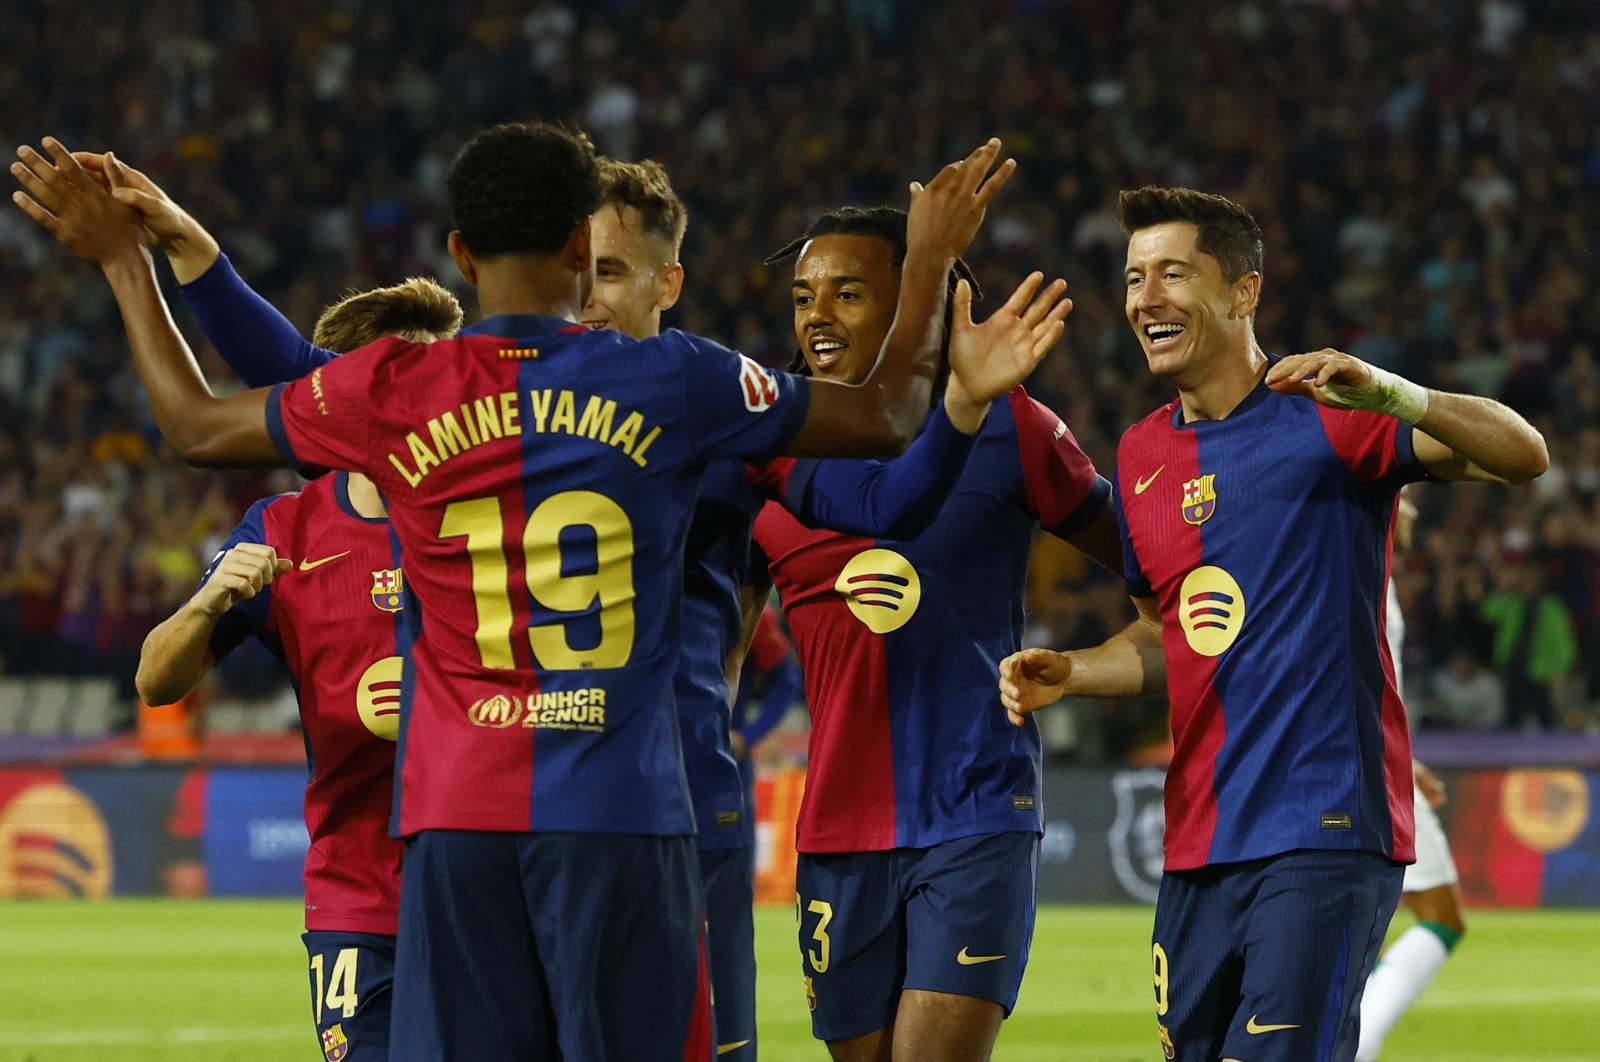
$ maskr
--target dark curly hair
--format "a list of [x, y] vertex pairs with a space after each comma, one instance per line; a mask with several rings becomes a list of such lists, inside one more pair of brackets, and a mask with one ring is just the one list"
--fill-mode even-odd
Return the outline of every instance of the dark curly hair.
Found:
[[478, 133], [461, 149], [446, 178], [446, 193], [454, 224], [467, 248], [478, 258], [491, 258], [506, 254], [552, 254], [560, 250], [574, 229], [597, 209], [601, 196], [600, 170], [592, 143], [582, 132], [546, 122], [500, 124]]
[[[815, 237], [831, 235], [869, 236], [884, 240], [891, 248], [890, 268], [898, 278], [907, 250], [907, 212], [895, 207], [880, 205], [867, 207], [846, 206], [818, 215], [804, 233], [767, 257], [764, 264], [773, 265], [798, 257], [806, 243]], [[953, 292], [959, 280], [965, 279], [971, 287], [974, 301], [982, 298], [981, 289], [969, 264], [958, 258], [947, 279], [948, 291]], [[944, 337], [941, 346], [941, 363], [936, 383], [936, 392], [941, 391], [948, 374], [948, 343], [952, 304], [946, 300]], [[797, 350], [791, 360], [790, 371], [809, 375], [809, 368], [801, 351]]]

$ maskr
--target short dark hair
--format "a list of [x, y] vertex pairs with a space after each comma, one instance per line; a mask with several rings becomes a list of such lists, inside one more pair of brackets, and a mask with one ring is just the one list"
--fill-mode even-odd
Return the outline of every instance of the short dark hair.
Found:
[[430, 278], [412, 277], [397, 285], [348, 294], [324, 310], [316, 322], [313, 341], [317, 346], [339, 353], [345, 353], [389, 336], [397, 335], [416, 341], [454, 336], [464, 321], [462, 308], [454, 295]]
[[[905, 210], [886, 205], [868, 207], [847, 206], [828, 211], [816, 217], [804, 233], [767, 257], [763, 263], [773, 265], [798, 257], [810, 239], [822, 236], [841, 235], [876, 237], [889, 244], [891, 252], [890, 269], [899, 277], [908, 248], [907, 228], [909, 216]], [[981, 288], [969, 264], [959, 257], [947, 277], [947, 289], [952, 293], [960, 280], [966, 280], [971, 288], [974, 301], [982, 298]], [[940, 390], [948, 374], [948, 339], [953, 305], [948, 300], [946, 304], [941, 360], [937, 383]], [[803, 353], [796, 351], [790, 371], [809, 372]]]
[[1139, 189], [1120, 191], [1118, 199], [1118, 219], [1124, 234], [1131, 236], [1136, 231], [1171, 222], [1187, 222], [1198, 226], [1197, 250], [1218, 260], [1225, 282], [1232, 284], [1249, 272], [1262, 272], [1264, 248], [1260, 226], [1246, 209], [1225, 197], [1188, 188], [1147, 186]]
[[555, 254], [575, 229], [596, 210], [600, 199], [600, 172], [593, 145], [583, 132], [546, 122], [500, 124], [478, 133], [461, 149], [446, 178], [446, 195], [455, 226], [470, 252], [483, 259], [506, 254]]
[[638, 212], [643, 231], [658, 235], [667, 241], [675, 256], [680, 251], [688, 220], [687, 209], [674, 190], [667, 173], [660, 163], [648, 159], [637, 162], [625, 162], [603, 157], [600, 161], [601, 193], [601, 206], [611, 205], [619, 208], [632, 207]]

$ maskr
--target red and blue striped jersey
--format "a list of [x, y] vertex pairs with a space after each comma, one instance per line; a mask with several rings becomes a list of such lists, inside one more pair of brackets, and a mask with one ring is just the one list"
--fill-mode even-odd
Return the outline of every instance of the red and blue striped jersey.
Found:
[[388, 587], [404, 581], [386, 520], [359, 517], [349, 502], [346, 473], [321, 477], [300, 491], [258, 501], [225, 541], [222, 553], [241, 543], [265, 544], [295, 564], [255, 597], [238, 603], [219, 620], [209, 643], [218, 660], [249, 636], [259, 639], [285, 666], [295, 681], [310, 771], [303, 809], [311, 843], [304, 866], [306, 929], [387, 934], [396, 933], [402, 844], [389, 836], [402, 663], [395, 648], [404, 601]]
[[[1017, 389], [994, 405], [949, 499], [929, 527], [909, 542], [866, 538], [808, 528], [775, 503], [766, 505], [756, 520], [755, 539], [780, 594], [800, 658], [812, 723], [807, 784], [797, 824], [797, 850], [818, 853], [925, 847], [969, 835], [1042, 830], [1039, 735], [1034, 723], [1012, 728], [997, 698], [998, 660], [1019, 648], [1027, 561], [1035, 524], [1064, 537], [1086, 526], [1105, 510], [1110, 490], [1059, 417]], [[776, 488], [790, 490], [817, 467], [813, 461], [777, 462], [767, 473], [787, 479]]]
[[424, 345], [391, 338], [341, 357], [274, 391], [267, 408], [268, 427], [285, 458], [298, 464], [362, 470], [377, 481], [403, 554], [408, 598], [396, 830], [405, 836], [425, 829], [608, 832], [682, 836], [694, 832], [670, 687], [678, 662], [684, 543], [705, 465], [719, 456], [766, 459], [788, 444], [804, 419], [810, 391], [800, 378], [772, 372], [711, 342], [674, 330], [642, 342], [539, 315], [492, 317], [452, 339]]
[[1300, 848], [1358, 849], [1413, 860], [1412, 776], [1406, 722], [1383, 625], [1398, 487], [1426, 475], [1414, 457], [1411, 427], [1381, 414], [1333, 409], [1259, 386], [1225, 419], [1184, 423], [1176, 400], [1128, 429], [1119, 446], [1115, 496], [1124, 545], [1125, 574], [1130, 594], [1159, 600], [1175, 753], [1165, 782], [1167, 870], [1258, 859]]

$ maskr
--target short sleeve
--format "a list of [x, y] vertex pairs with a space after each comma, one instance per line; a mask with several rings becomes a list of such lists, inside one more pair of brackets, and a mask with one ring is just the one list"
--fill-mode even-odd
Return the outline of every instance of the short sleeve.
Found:
[[[270, 584], [254, 597], [237, 603], [219, 619], [207, 644], [214, 658], [220, 660], [249, 637], [266, 638], [271, 607], [271, 588]], [[268, 544], [264, 517], [269, 506], [285, 494], [257, 501], [247, 512], [244, 518], [232, 531], [208, 566], [198, 585], [202, 587], [208, 582], [223, 556], [232, 548], [242, 543]]]
[[1154, 591], [1142, 568], [1132, 543], [1128, 523], [1121, 499], [1120, 489], [1114, 486], [1110, 493], [1118, 525], [1123, 557], [1124, 580], [1128, 594], [1132, 597], [1147, 597], [1154, 596]]
[[295, 467], [318, 467], [372, 473], [373, 420], [386, 390], [399, 393], [392, 380], [395, 359], [421, 346], [405, 340], [388, 338], [344, 355], [316, 368], [309, 376], [273, 388], [265, 407], [269, 433], [282, 458]]
[[1082, 450], [1062, 419], [1019, 387], [1009, 394], [1016, 429], [1024, 492], [1028, 508], [1044, 529], [1059, 537], [1066, 538], [1091, 524], [1108, 505], [1111, 489], [1109, 482], [1098, 474], [1092, 461]]
[[688, 423], [693, 444], [702, 458], [735, 457], [759, 463], [781, 453], [795, 437], [805, 419], [810, 399], [809, 382], [805, 378], [771, 369], [706, 339], [672, 329], [660, 336], [665, 349], [674, 350], [682, 361]]
[[1396, 485], [1428, 478], [1426, 470], [1416, 458], [1413, 445], [1414, 430], [1412, 426], [1388, 415], [1367, 411], [1341, 409], [1318, 405], [1317, 410], [1331, 446], [1352, 475], [1363, 482]]

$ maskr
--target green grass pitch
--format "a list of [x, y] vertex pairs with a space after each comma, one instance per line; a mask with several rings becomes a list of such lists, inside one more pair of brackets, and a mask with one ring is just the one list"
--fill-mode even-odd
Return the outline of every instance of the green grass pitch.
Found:
[[[0, 1060], [155, 1062], [204, 1059], [210, 1062], [316, 1062], [299, 930], [300, 906], [293, 902], [122, 900], [104, 903], [13, 903], [0, 905]], [[1600, 911], [1571, 912], [1473, 912], [1467, 937], [1432, 989], [1392, 1036], [1384, 1059], [1394, 1062], [1593, 1062], [1600, 1051]], [[1131, 907], [1052, 907], [1041, 910], [1032, 958], [1017, 1014], [1004, 1026], [994, 1058], [1008, 1062], [1159, 1062], [1148, 977], [1149, 910]], [[790, 911], [762, 908], [757, 920], [761, 1059], [771, 1062], [826, 1059], [825, 1050], [810, 1038]]]

